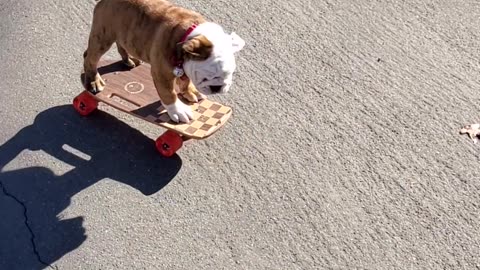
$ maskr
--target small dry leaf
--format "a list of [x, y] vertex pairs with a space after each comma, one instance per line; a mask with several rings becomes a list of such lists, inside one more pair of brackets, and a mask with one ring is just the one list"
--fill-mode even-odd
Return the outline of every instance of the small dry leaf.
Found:
[[472, 140], [475, 145], [478, 142], [480, 133], [480, 124], [470, 124], [472, 125], [467, 125], [463, 127], [460, 131], [460, 134], [468, 134], [469, 136]]

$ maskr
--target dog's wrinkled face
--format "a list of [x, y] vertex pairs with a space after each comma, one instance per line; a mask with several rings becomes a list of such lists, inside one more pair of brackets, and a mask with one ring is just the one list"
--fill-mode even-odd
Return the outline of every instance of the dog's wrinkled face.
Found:
[[221, 27], [213, 23], [206, 23], [198, 26], [190, 36], [194, 36], [186, 44], [190, 43], [190, 53], [188, 46], [184, 46], [183, 50], [187, 53], [183, 67], [186, 74], [200, 92], [207, 95], [227, 92], [230, 88], [233, 82], [233, 74], [236, 68], [235, 54], [244, 48], [245, 42], [236, 33], [226, 34]]

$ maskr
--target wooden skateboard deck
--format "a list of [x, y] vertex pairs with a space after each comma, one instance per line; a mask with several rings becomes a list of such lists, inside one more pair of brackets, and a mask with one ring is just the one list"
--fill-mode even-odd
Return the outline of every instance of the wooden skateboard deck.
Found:
[[192, 107], [193, 113], [193, 119], [188, 123], [176, 123], [171, 120], [161, 103], [150, 74], [150, 66], [144, 63], [139, 66], [132, 69], [127, 68], [121, 61], [100, 61], [98, 71], [106, 83], [105, 89], [95, 95], [89, 94], [99, 102], [102, 102], [110, 106], [139, 118], [175, 132], [187, 138], [200, 139], [207, 138], [221, 128], [230, 117], [233, 110], [229, 107], [207, 99], [202, 100], [198, 103], [190, 104], [186, 101], [184, 101]]

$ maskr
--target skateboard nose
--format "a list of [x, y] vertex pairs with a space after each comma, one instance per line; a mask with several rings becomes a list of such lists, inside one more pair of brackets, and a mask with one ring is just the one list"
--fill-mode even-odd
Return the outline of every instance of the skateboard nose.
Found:
[[221, 85], [211, 85], [213, 86], [209, 86], [211, 91], [213, 92], [211, 93], [219, 93], [221, 91], [222, 87]]

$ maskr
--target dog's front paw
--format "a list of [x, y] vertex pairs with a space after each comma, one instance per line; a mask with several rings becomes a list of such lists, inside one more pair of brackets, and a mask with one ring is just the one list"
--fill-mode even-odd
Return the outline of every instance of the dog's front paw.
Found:
[[179, 122], [189, 123], [190, 120], [193, 119], [193, 113], [192, 108], [184, 103], [179, 99], [176, 99], [175, 103], [168, 105], [164, 105], [165, 109], [166, 109], [169, 116], [173, 121], [178, 123]]
[[189, 91], [186, 92], [181, 95], [187, 100], [192, 103], [197, 103], [201, 100], [206, 99], [206, 98], [207, 97], [199, 92], [193, 93]]

